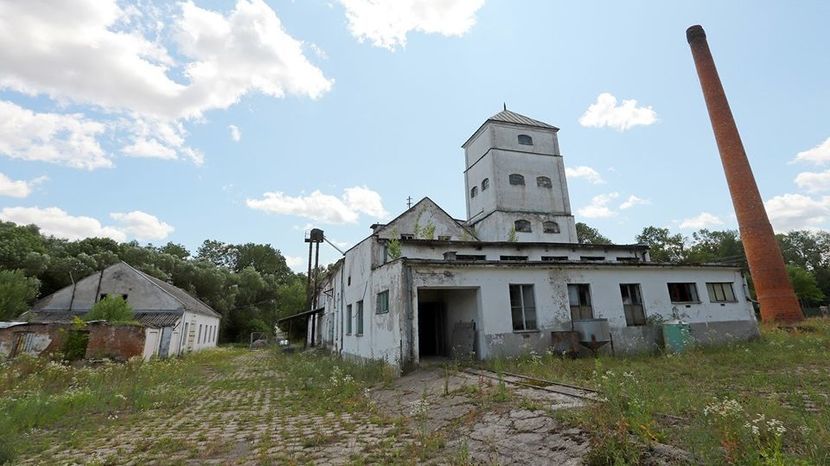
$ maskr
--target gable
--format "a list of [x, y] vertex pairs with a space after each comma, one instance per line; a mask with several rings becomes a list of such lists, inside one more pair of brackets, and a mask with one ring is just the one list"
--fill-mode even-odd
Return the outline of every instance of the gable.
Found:
[[404, 235], [416, 235], [416, 231], [420, 233], [416, 239], [427, 239], [424, 231], [435, 228], [431, 239], [447, 236], [452, 240], [476, 240], [473, 233], [461, 225], [429, 198], [425, 197], [398, 217], [376, 231], [377, 238], [390, 239]]
[[136, 312], [145, 311], [171, 311], [184, 309], [182, 303], [143, 276], [140, 272], [122, 262], [109, 267], [100, 272], [91, 275], [80, 280], [76, 284], [64, 288], [38, 301], [33, 308], [34, 312], [65, 311], [71, 311], [81, 313], [90, 310], [101, 294], [127, 295], [127, 301]]

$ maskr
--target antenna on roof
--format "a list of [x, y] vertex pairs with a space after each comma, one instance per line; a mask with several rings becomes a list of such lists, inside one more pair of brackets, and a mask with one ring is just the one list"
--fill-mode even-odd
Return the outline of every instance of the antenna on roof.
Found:
[[505, 101], [503, 104], [503, 109], [506, 111], [507, 110], [506, 103]]

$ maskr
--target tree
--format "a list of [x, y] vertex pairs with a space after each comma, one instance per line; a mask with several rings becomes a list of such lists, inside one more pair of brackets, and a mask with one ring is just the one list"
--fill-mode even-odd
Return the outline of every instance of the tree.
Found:
[[737, 230], [711, 231], [707, 229], [702, 229], [692, 234], [692, 245], [687, 249], [686, 262], [697, 263], [718, 262], [746, 266], [746, 259], [742, 243]]
[[650, 226], [644, 228], [641, 234], [637, 235], [636, 239], [638, 243], [648, 245], [650, 249], [649, 253], [652, 261], [657, 262], [679, 263], [684, 261], [687, 255], [685, 249], [685, 238], [680, 234], [671, 235], [667, 228], [662, 228]]
[[40, 283], [36, 278], [28, 277], [20, 270], [11, 271], [9, 270], [0, 270], [0, 321], [5, 321], [14, 319], [22, 313], [28, 310], [30, 305], [37, 296]]
[[104, 320], [110, 322], [131, 322], [135, 321], [133, 309], [122, 296], [108, 295], [93, 305], [89, 312], [83, 316], [83, 320], [87, 321], [100, 320]]
[[170, 242], [163, 246], [158, 249], [162, 253], [171, 255], [177, 258], [182, 260], [186, 259], [190, 256], [190, 252], [182, 245]]
[[239, 272], [248, 267], [252, 267], [262, 274], [275, 274], [279, 276], [284, 277], [292, 273], [280, 251], [267, 244], [246, 243], [235, 247], [236, 251], [236, 261], [234, 270]]
[[809, 305], [814, 305], [822, 301], [826, 295], [818, 288], [815, 277], [808, 271], [803, 268], [796, 265], [787, 265], [787, 271], [795, 292], [802, 304]]
[[603, 235], [595, 228], [591, 227], [586, 224], [581, 222], [577, 222], [576, 225], [577, 238], [579, 243], [590, 244], [612, 244], [611, 240]]
[[205, 240], [197, 251], [196, 259], [202, 261], [210, 262], [218, 267], [222, 267], [235, 270], [237, 265], [238, 255], [238, 249], [232, 245], [220, 241], [212, 240]]

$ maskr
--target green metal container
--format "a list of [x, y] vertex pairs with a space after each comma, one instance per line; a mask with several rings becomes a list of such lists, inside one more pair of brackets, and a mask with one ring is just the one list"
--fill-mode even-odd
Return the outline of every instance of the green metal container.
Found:
[[678, 353], [683, 351], [690, 346], [692, 343], [691, 329], [689, 324], [678, 320], [666, 322], [662, 325], [664, 345], [666, 351], [672, 353]]

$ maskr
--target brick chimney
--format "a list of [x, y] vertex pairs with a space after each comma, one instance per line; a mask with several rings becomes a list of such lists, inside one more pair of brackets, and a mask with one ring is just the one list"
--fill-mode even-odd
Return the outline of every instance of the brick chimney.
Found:
[[688, 28], [686, 33], [700, 81], [738, 222], [742, 241], [761, 310], [761, 320], [766, 321], [795, 322], [804, 318], [798, 301], [789, 280], [788, 274], [758, 189], [712, 57], [703, 28], [699, 24]]

